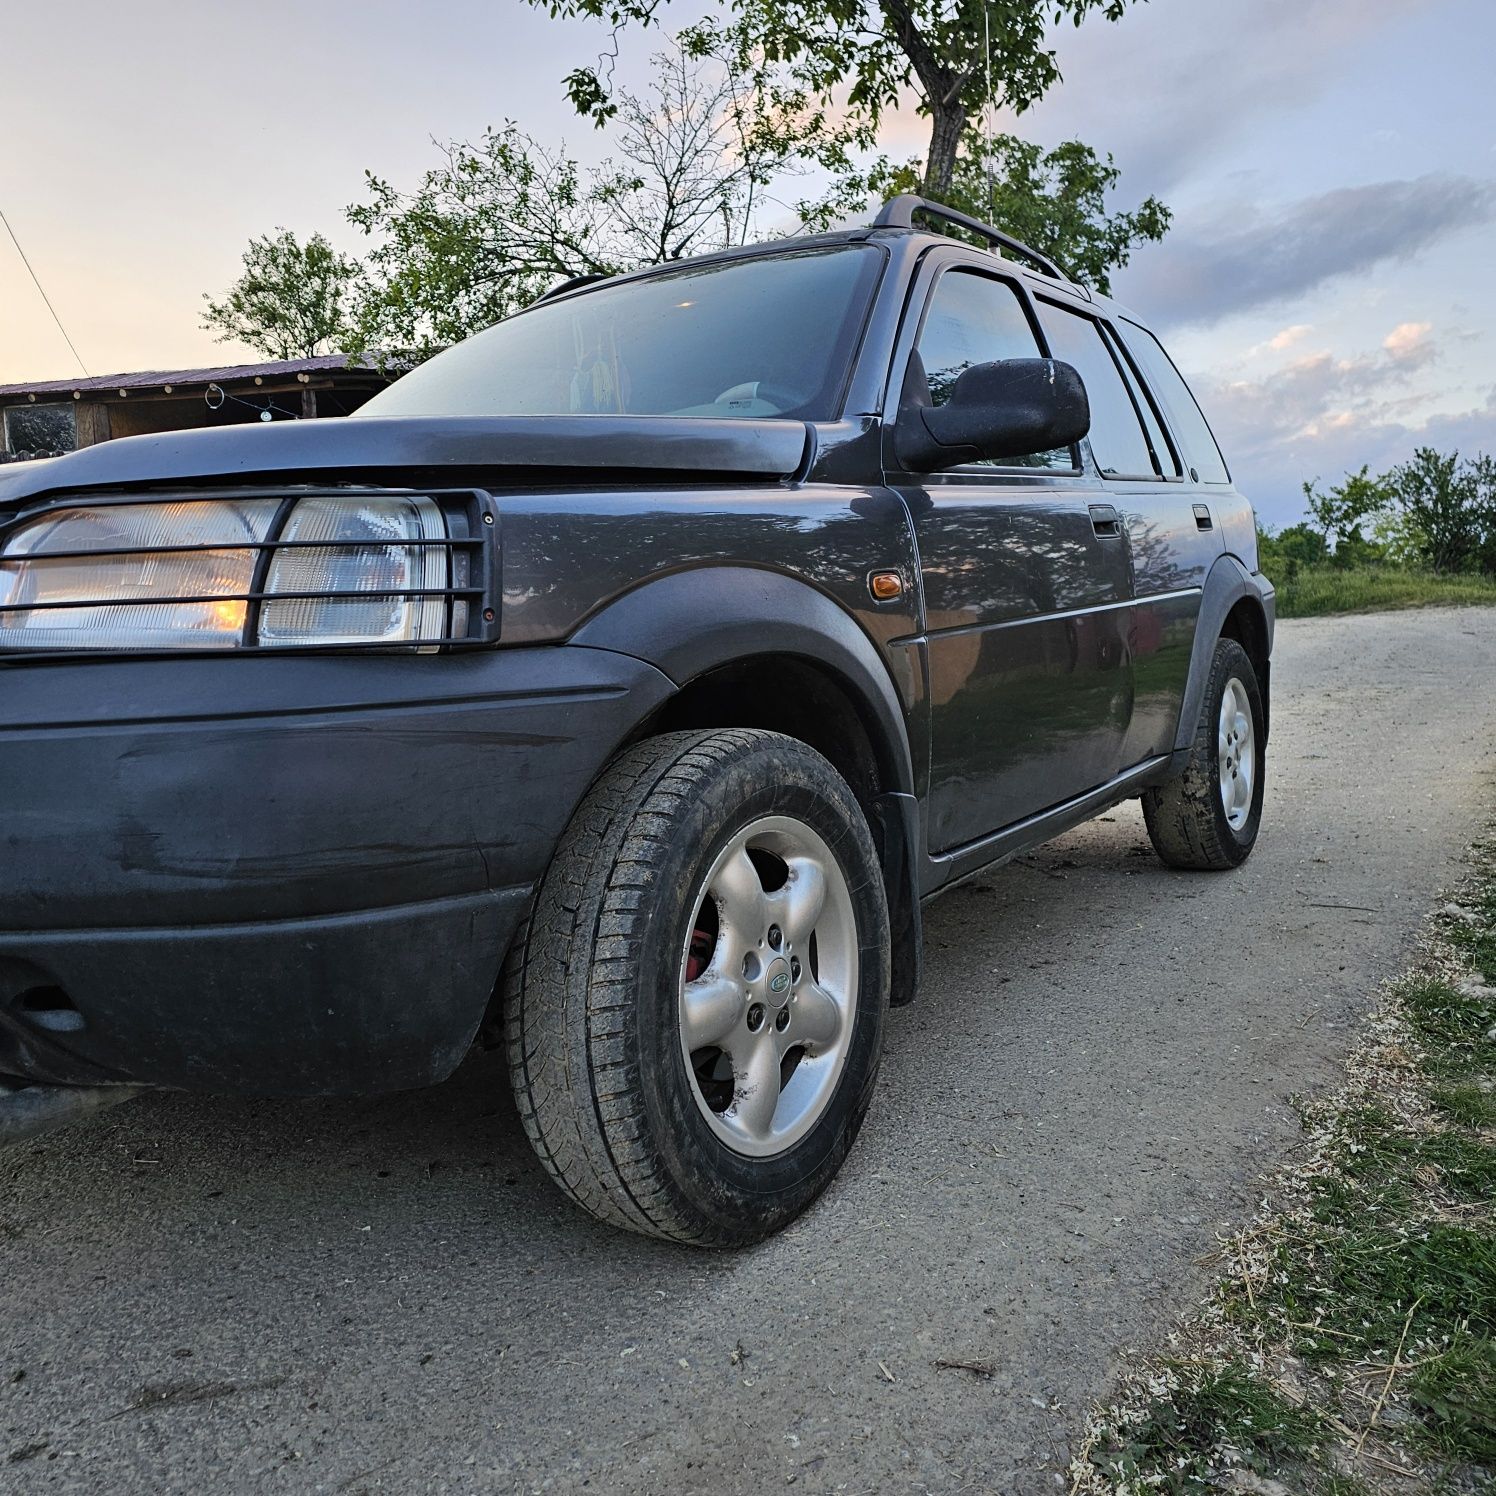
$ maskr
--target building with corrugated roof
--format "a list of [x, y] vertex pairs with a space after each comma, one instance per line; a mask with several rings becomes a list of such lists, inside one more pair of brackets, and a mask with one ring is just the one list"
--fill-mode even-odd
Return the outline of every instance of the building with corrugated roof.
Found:
[[343, 353], [259, 364], [172, 371], [154, 371], [0, 386], [0, 462], [51, 456], [113, 438], [172, 430], [201, 428], [260, 421], [349, 415], [396, 376]]

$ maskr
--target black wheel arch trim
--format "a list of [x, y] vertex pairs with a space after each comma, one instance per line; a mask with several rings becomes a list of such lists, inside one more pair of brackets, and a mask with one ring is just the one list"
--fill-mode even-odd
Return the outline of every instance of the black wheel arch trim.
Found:
[[605, 649], [653, 664], [680, 688], [716, 669], [769, 655], [796, 656], [824, 667], [846, 687], [868, 731], [883, 779], [873, 832], [880, 845], [896, 939], [892, 1001], [897, 1005], [911, 1001], [919, 979], [922, 924], [916, 877], [922, 863], [913, 760], [904, 706], [887, 664], [853, 616], [838, 603], [806, 583], [777, 572], [742, 566], [707, 566], [671, 573], [630, 590], [590, 617], [569, 639], [569, 645]]
[[681, 687], [712, 670], [769, 655], [795, 656], [823, 665], [848, 685], [870, 731], [888, 792], [914, 793], [915, 784], [905, 711], [887, 665], [853, 616], [839, 604], [809, 585], [778, 572], [739, 566], [708, 566], [671, 573], [633, 588], [590, 617], [567, 641], [573, 645], [606, 649], [648, 662]]
[[[1271, 653], [1275, 618], [1275, 592], [1267, 577], [1250, 571], [1237, 557], [1228, 553], [1218, 557], [1204, 583], [1192, 651], [1189, 674], [1174, 745], [1176, 764], [1188, 750], [1211, 669], [1215, 646], [1233, 609], [1246, 598], [1256, 605], [1260, 615], [1268, 657]], [[1266, 670], [1259, 682], [1267, 728], [1269, 683]]]

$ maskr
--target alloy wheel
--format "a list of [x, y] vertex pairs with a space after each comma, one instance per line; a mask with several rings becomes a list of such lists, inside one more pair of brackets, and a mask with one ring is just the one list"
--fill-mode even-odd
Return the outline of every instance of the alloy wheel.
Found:
[[1227, 681], [1223, 691], [1218, 730], [1218, 754], [1221, 800], [1228, 825], [1235, 831], [1241, 831], [1251, 813], [1256, 770], [1256, 764], [1251, 707], [1245, 686], [1240, 679], [1233, 677]]
[[720, 1140], [739, 1154], [763, 1158], [788, 1150], [814, 1127], [835, 1093], [853, 1032], [859, 980], [857, 928], [850, 891], [838, 860], [822, 837], [808, 825], [789, 817], [765, 817], [737, 832], [716, 858], [696, 898], [696, 912], [681, 963], [679, 1008], [681, 1041], [698, 1107]]

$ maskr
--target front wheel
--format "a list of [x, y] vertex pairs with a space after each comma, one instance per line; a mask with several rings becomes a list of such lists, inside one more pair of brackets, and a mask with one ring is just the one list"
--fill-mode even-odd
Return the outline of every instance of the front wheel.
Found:
[[555, 1182], [601, 1220], [647, 1234], [704, 1245], [732, 1246], [765, 1237], [801, 1212], [831, 1181], [857, 1134], [876, 1080], [889, 985], [889, 929], [881, 875], [866, 819], [847, 785], [825, 759], [798, 740], [759, 730], [668, 733], [622, 752], [582, 803], [540, 888], [532, 916], [505, 969], [505, 1033], [512, 1079], [526, 1133]]
[[1155, 851], [1166, 864], [1176, 868], [1221, 870], [1239, 866], [1251, 853], [1259, 831], [1263, 799], [1265, 755], [1261, 690], [1251, 660], [1238, 642], [1221, 638], [1217, 643], [1186, 768], [1180, 777], [1144, 793], [1142, 803], [1146, 826]]

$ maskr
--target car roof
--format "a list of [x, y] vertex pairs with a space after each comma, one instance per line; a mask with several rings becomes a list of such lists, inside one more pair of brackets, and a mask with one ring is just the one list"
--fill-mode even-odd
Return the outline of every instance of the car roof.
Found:
[[796, 234], [669, 261], [610, 276], [591, 275], [577, 277], [546, 292], [532, 306], [568, 299], [603, 286], [640, 281], [694, 267], [813, 249], [872, 243], [905, 246], [913, 258], [934, 247], [954, 248], [975, 266], [991, 266], [994, 262], [1010, 275], [1024, 279], [1032, 291], [1144, 325], [1145, 321], [1110, 297], [1070, 280], [1049, 275], [1013, 257], [928, 228], [857, 224], [813, 234]]

